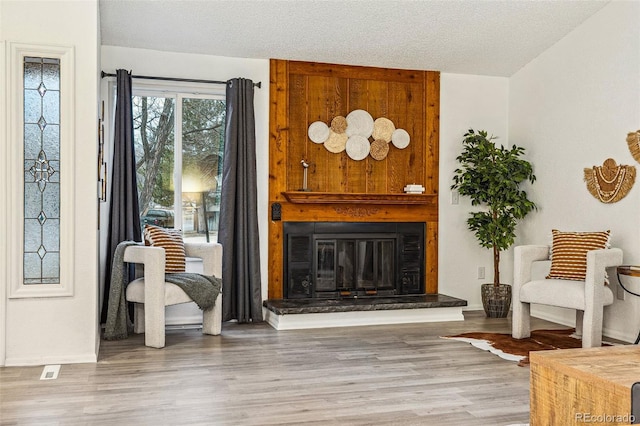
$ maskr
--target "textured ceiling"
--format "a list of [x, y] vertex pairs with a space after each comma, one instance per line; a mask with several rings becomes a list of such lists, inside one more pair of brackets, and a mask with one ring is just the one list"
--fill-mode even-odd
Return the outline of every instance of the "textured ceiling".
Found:
[[607, 1], [479, 0], [422, 1], [292, 0], [268, 0], [258, 1], [224, 0], [197, 1], [183, 0], [100, 0], [101, 29], [102, 45], [109, 45], [235, 57], [266, 59], [271, 58], [410, 69], [436, 70], [445, 72], [483, 75], [510, 76], [606, 5]]

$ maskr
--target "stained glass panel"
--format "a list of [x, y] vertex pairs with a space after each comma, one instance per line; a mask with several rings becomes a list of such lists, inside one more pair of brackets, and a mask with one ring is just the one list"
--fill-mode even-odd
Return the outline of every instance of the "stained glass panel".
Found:
[[42, 131], [43, 145], [43, 150], [48, 154], [49, 158], [59, 158], [60, 154], [60, 144], [59, 125], [52, 125], [47, 127]]
[[24, 100], [24, 117], [25, 123], [37, 123], [42, 115], [41, 111], [42, 105], [42, 98], [36, 89], [25, 89]]
[[59, 107], [60, 103], [59, 96], [59, 91], [47, 90], [42, 97], [43, 104], [43, 108], [42, 110], [43, 116], [47, 123], [46, 125], [59, 124]]
[[60, 63], [58, 59], [26, 57], [24, 61], [24, 162], [25, 166], [24, 195], [24, 284], [56, 284], [60, 282], [60, 137], [59, 129], [60, 115]]
[[26, 58], [24, 66], [24, 87], [27, 89], [36, 89], [42, 81], [42, 76], [41, 69], [42, 71], [42, 66], [40, 62], [29, 62], [30, 58]]

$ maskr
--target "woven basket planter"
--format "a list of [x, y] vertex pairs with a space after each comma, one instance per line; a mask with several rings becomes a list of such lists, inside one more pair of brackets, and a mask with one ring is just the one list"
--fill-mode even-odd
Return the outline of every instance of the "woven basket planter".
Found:
[[483, 307], [487, 317], [492, 318], [506, 318], [509, 312], [512, 298], [512, 290], [511, 285], [505, 284], [500, 284], [495, 288], [493, 283], [481, 284], [481, 294]]

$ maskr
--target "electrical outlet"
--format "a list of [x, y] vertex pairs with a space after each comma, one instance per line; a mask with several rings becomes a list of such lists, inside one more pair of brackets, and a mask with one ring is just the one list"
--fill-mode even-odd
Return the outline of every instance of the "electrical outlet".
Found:
[[459, 195], [458, 191], [454, 190], [452, 190], [451, 193], [451, 203], [452, 205], [456, 205], [459, 204]]
[[485, 279], [485, 268], [483, 267], [478, 267], [477, 276], [478, 279]]

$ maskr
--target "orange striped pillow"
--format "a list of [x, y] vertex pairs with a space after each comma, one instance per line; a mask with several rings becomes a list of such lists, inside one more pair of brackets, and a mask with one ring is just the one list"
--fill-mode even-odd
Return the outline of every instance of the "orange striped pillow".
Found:
[[157, 247], [161, 247], [165, 249], [165, 273], [181, 272], [185, 272], [186, 260], [186, 256], [182, 234], [181, 230], [169, 229], [146, 224], [144, 228], [144, 234], [145, 244]]
[[599, 249], [609, 248], [610, 231], [594, 232], [563, 232], [556, 230], [552, 230], [553, 241], [551, 255], [551, 269], [547, 279], [585, 280], [586, 276], [586, 259], [587, 251]]

